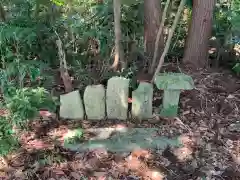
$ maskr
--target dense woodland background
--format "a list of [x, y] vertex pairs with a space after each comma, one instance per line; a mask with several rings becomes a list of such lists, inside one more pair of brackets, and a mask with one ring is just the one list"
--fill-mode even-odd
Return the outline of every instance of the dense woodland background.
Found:
[[[105, 85], [108, 79], [113, 76], [120, 76], [131, 78], [131, 88], [136, 88], [136, 80], [150, 80], [159, 72], [177, 72], [183, 67], [190, 69], [192, 73], [201, 73], [204, 69], [217, 71], [227, 70], [235, 79], [239, 78], [240, 66], [240, 0], [120, 0], [12, 0], [1, 0], [0, 5], [0, 72], [2, 111], [0, 127], [0, 151], [3, 156], [3, 162], [8, 165], [7, 154], [19, 148], [19, 142], [13, 134], [17, 132], [19, 128], [26, 129], [28, 120], [34, 119], [39, 113], [39, 109], [47, 109], [58, 114], [59, 105], [54, 96], [77, 89], [82, 92], [86, 86], [101, 83]], [[169, 65], [175, 68], [171, 69], [163, 68]]]
[[[10, 76], [18, 74], [19, 78], [25, 80], [24, 76], [31, 75], [38, 72], [39, 73], [46, 68], [55, 69], [59, 68], [58, 49], [56, 45], [56, 40], [60, 39], [63, 45], [63, 49], [66, 54], [67, 67], [82, 84], [89, 84], [97, 82], [112, 76], [111, 67], [114, 63], [114, 53], [117, 48], [115, 43], [114, 28], [114, 14], [113, 1], [96, 1], [92, 0], [84, 1], [60, 1], [52, 2], [48, 0], [24, 1], [13, 0], [1, 3], [1, 52], [2, 72], [8, 71]], [[222, 67], [232, 69], [239, 73], [238, 44], [239, 29], [238, 24], [239, 2], [236, 0], [220, 0], [216, 2], [212, 0], [208, 1], [197, 1], [193, 3], [189, 0], [186, 4], [178, 22], [171, 41], [169, 50], [165, 58], [165, 62], [175, 62], [189, 64], [196, 68], [211, 67], [217, 68]], [[125, 76], [130, 73], [142, 71], [152, 74], [164, 49], [173, 21], [178, 9], [179, 0], [171, 1], [167, 9], [167, 13], [157, 52], [156, 62], [152, 64], [157, 34], [166, 1], [151, 0], [146, 2], [134, 0], [135, 1], [122, 1], [120, 19], [120, 31], [121, 59], [117, 66], [118, 71], [122, 66], [126, 68], [121, 72]], [[41, 78], [51, 78], [46, 74], [41, 73]], [[52, 83], [50, 79], [48, 82]]]

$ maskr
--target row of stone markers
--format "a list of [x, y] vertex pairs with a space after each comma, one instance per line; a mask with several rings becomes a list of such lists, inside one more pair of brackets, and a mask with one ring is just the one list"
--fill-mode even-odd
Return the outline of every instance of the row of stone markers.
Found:
[[[83, 102], [81, 96], [78, 91], [74, 91], [60, 96], [60, 100], [61, 104], [60, 109], [60, 117], [67, 119], [84, 119], [85, 113], [87, 119], [98, 120], [107, 118], [110, 119], [117, 119], [124, 120], [128, 118], [128, 104], [129, 86], [130, 80], [122, 77], [113, 77], [108, 80], [106, 91], [103, 85], [90, 85], [86, 87], [83, 97]], [[156, 78], [155, 83], [158, 89], [164, 90], [163, 103], [161, 110], [160, 115], [165, 116], [176, 116], [178, 108], [179, 98], [181, 90], [188, 90], [194, 87], [192, 78], [184, 74], [178, 73], [159, 74]], [[152, 118], [153, 85], [149, 83], [145, 82], [141, 82], [136, 90], [132, 92], [132, 106], [131, 113], [132, 117], [141, 119], [145, 119]]]

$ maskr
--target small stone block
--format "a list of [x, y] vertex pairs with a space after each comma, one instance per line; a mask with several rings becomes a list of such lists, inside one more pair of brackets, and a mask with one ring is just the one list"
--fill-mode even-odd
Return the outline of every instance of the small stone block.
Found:
[[81, 97], [79, 93], [79, 91], [75, 91], [68, 93], [69, 94], [60, 95], [60, 104], [61, 102], [60, 111], [60, 116], [61, 118], [70, 119], [83, 119], [84, 117], [84, 110], [82, 101]]
[[107, 88], [106, 93], [106, 99], [107, 115], [109, 119], [114, 119], [125, 120], [127, 119], [128, 105], [128, 101], [129, 83], [129, 79], [128, 79], [121, 77], [112, 77], [112, 78], [108, 80]]
[[153, 88], [152, 84], [144, 82], [141, 82], [136, 90], [132, 92], [132, 116], [141, 119], [145, 119], [152, 118], [152, 108], [153, 92]]
[[91, 86], [87, 86], [84, 93], [84, 99], [85, 111], [88, 119], [96, 120], [100, 120], [105, 118], [105, 90], [103, 85], [93, 85]]

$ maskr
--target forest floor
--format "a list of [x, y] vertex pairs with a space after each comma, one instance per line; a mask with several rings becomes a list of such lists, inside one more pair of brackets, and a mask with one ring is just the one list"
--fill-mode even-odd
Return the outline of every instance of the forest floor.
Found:
[[[180, 99], [180, 112], [178, 118], [170, 119], [155, 118], [147, 121], [135, 122], [130, 120], [126, 122], [121, 122], [109, 120], [94, 122], [84, 121], [72, 122], [66, 121], [59, 123], [49, 120], [47, 124], [40, 121], [33, 126], [34, 130], [30, 132], [26, 132], [22, 137], [22, 147], [13, 155], [9, 156], [9, 168], [0, 168], [6, 170], [0, 174], [0, 179], [24, 179], [35, 180], [60, 179], [64, 180], [85, 179], [96, 179], [100, 180], [109, 179], [120, 179], [125, 180], [148, 179], [159, 180], [163, 179], [172, 180], [203, 180], [207, 179], [218, 180], [240, 180], [240, 79], [225, 70], [220, 71], [206, 70], [197, 73], [185, 72], [193, 77], [196, 87], [194, 90], [183, 92]], [[175, 149], [169, 147], [163, 151], [157, 150], [140, 150], [125, 154], [126, 153], [119, 154], [100, 149], [83, 153], [70, 152], [50, 140], [49, 134], [55, 133], [62, 136], [71, 128], [80, 126], [81, 128], [124, 126], [131, 127], [156, 127], [160, 129], [161, 135], [169, 137], [180, 135], [186, 143], [182, 148]], [[156, 92], [154, 106], [158, 108], [161, 101], [161, 96]], [[38, 138], [33, 138], [38, 133]]]

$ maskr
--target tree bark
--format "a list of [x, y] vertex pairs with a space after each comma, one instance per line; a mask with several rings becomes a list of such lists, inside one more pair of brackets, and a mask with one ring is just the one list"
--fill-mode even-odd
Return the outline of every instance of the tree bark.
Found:
[[149, 73], [153, 74], [152, 73], [154, 72], [154, 70], [156, 63], [157, 57], [159, 53], [159, 46], [160, 38], [162, 37], [162, 33], [164, 26], [167, 14], [167, 11], [171, 0], [167, 0], [167, 1], [165, 5], [162, 17], [160, 26], [159, 27], [155, 42], [154, 55], [153, 57], [151, 66], [149, 66]]
[[183, 61], [184, 64], [188, 64], [192, 66], [194, 68], [203, 68], [207, 65], [208, 55], [208, 43], [211, 36], [213, 17], [213, 13], [215, 5], [215, 0], [193, 0], [193, 5], [192, 16], [188, 32], [188, 35], [187, 40], [185, 45], [185, 49]]
[[114, 62], [112, 66], [112, 67], [115, 71], [117, 70], [119, 66], [119, 62], [120, 62], [122, 67], [120, 68], [125, 68], [124, 57], [124, 55], [121, 46], [121, 35], [122, 37], [121, 30], [121, 26], [120, 22], [121, 16], [121, 0], [113, 0], [114, 16], [114, 20], [115, 38], [115, 57]]
[[[151, 62], [153, 58], [154, 54], [155, 44], [156, 39], [160, 23], [161, 11], [160, 3], [159, 0], [144, 0], [144, 50], [146, 55], [148, 59], [148, 66], [151, 67]], [[157, 54], [157, 59], [159, 58], [160, 54], [161, 53], [164, 46], [164, 42], [163, 35], [161, 35], [158, 48], [159, 50]]]
[[6, 16], [5, 11], [2, 4], [0, 4], [0, 20], [4, 22], [6, 21]]
[[57, 41], [56, 39], [56, 44], [58, 48], [58, 53], [60, 61], [60, 71], [61, 77], [63, 81], [65, 89], [65, 92], [68, 93], [72, 91], [73, 89], [71, 78], [68, 73], [66, 59], [65, 53], [63, 49], [62, 40], [61, 42], [60, 37]]

